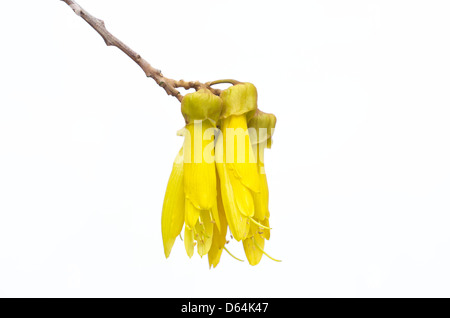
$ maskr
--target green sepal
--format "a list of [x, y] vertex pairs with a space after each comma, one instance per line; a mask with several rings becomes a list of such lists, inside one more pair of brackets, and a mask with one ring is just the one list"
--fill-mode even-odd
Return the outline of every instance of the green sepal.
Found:
[[255, 128], [256, 136], [251, 135], [252, 144], [256, 144], [267, 141], [267, 148], [270, 148], [271, 143], [271, 139], [273, 135], [277, 120], [275, 115], [273, 114], [262, 112], [258, 108], [248, 122], [248, 129]]
[[181, 103], [181, 111], [184, 117], [187, 125], [188, 124], [192, 123], [196, 120], [208, 120], [215, 126], [220, 117], [222, 109], [222, 101], [220, 97], [215, 95], [210, 91], [206, 89], [201, 89], [195, 92], [191, 93], [184, 96]]
[[257, 92], [256, 88], [253, 84], [249, 83], [240, 83], [226, 89], [222, 91], [220, 96], [223, 101], [223, 107], [222, 111], [221, 118], [226, 118], [232, 115], [241, 115], [245, 113], [251, 112], [257, 108]]

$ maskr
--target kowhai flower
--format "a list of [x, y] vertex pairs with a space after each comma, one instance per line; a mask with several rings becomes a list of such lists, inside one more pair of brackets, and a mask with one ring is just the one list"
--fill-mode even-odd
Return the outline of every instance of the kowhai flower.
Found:
[[247, 124], [247, 113], [254, 111], [257, 107], [256, 101], [257, 97], [256, 89], [253, 84], [247, 83], [235, 85], [225, 90], [220, 94], [223, 101], [223, 109], [220, 124], [221, 132], [216, 143], [216, 163], [217, 169], [220, 179], [222, 199], [224, 204], [224, 208], [231, 234], [238, 241], [245, 239], [250, 229], [250, 224], [255, 212], [253, 193], [260, 192], [259, 176], [257, 170], [256, 158], [251, 145]]
[[242, 242], [247, 259], [252, 266], [259, 263], [263, 254], [271, 258], [264, 250], [265, 240], [270, 237], [267, 181], [264, 170], [264, 148], [270, 148], [272, 135], [276, 120], [275, 115], [262, 113], [257, 107], [257, 91], [252, 83], [236, 83], [220, 93], [220, 98], [204, 88], [183, 97], [181, 109], [187, 125], [178, 133], [184, 137], [184, 143], [175, 160], [164, 199], [161, 224], [165, 256], [169, 256], [176, 237], [180, 235], [184, 224], [184, 244], [188, 256], [192, 257], [196, 245], [199, 256], [208, 255], [209, 266], [217, 267], [223, 251], [227, 242], [226, 237], [228, 229], [235, 240]]
[[240, 83], [229, 88], [220, 94], [223, 101], [223, 109], [220, 124], [222, 133], [216, 143], [216, 165], [220, 179], [222, 196], [227, 220], [233, 237], [238, 241], [242, 241], [247, 259], [252, 266], [259, 263], [263, 254], [267, 255], [264, 251], [265, 240], [270, 237], [268, 202], [268, 190], [264, 167], [263, 150], [267, 140], [271, 141], [271, 134], [267, 139], [267, 130], [272, 131], [275, 126], [274, 115], [262, 116], [263, 112], [257, 110], [257, 92], [255, 86], [250, 83]]
[[251, 225], [250, 233], [243, 242], [244, 248], [247, 258], [252, 265], [258, 264], [264, 252], [265, 239], [269, 240], [270, 236], [269, 219], [270, 215], [269, 210], [269, 195], [267, 179], [264, 166], [264, 152], [265, 148], [270, 148], [272, 143], [272, 137], [276, 123], [276, 117], [272, 114], [265, 113], [257, 109], [248, 123], [253, 150], [256, 155], [257, 159], [258, 172], [260, 185], [260, 192], [253, 193], [253, 197], [255, 206], [255, 212], [254, 219], [265, 228], [258, 228], [255, 223]]
[[[186, 126], [179, 134], [185, 137], [184, 144], [175, 161], [169, 180], [163, 205], [162, 218], [162, 232], [165, 255], [169, 256], [176, 237], [181, 233], [183, 224], [185, 225], [184, 238], [185, 248], [188, 256], [192, 257], [196, 244], [198, 253], [202, 256], [207, 254], [212, 244], [214, 222], [220, 224], [217, 205], [217, 185], [214, 157], [214, 129], [221, 112], [222, 102], [220, 98], [207, 90], [200, 90], [194, 93], [188, 94], [183, 98], [181, 109], [186, 121]], [[208, 141], [203, 137], [208, 134], [212, 140]]]

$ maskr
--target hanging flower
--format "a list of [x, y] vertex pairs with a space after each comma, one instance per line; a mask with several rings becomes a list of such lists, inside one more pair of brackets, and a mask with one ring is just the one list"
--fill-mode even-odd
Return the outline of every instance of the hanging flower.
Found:
[[220, 123], [221, 133], [218, 138], [216, 145], [216, 163], [218, 174], [220, 178], [221, 191], [224, 209], [231, 233], [234, 239], [240, 241], [246, 238], [250, 228], [250, 224], [255, 212], [253, 193], [260, 192], [260, 184], [255, 155], [252, 148], [248, 131], [247, 122], [247, 113], [256, 109], [257, 91], [253, 84], [247, 83], [241, 83], [233, 86], [221, 92], [221, 97], [223, 101], [223, 109]]
[[185, 207], [184, 186], [183, 177], [184, 179], [183, 168], [183, 149], [181, 149], [178, 154], [174, 162], [171, 174], [169, 178], [163, 205], [161, 223], [162, 235], [165, 255], [168, 259], [175, 241], [178, 235], [180, 234], [184, 224]]
[[251, 224], [250, 231], [243, 243], [244, 249], [248, 260], [251, 265], [255, 265], [259, 263], [263, 254], [266, 254], [269, 258], [274, 259], [264, 252], [265, 240], [270, 238], [269, 217], [270, 217], [269, 208], [269, 196], [267, 179], [264, 166], [264, 152], [265, 148], [270, 148], [272, 143], [272, 137], [276, 123], [276, 117], [272, 114], [265, 113], [257, 109], [251, 118], [248, 123], [250, 137], [254, 153], [256, 154], [260, 187], [260, 192], [253, 193], [253, 197], [255, 206], [255, 211], [254, 218], [256, 222], [264, 226], [264, 228], [259, 227], [255, 224]]
[[[183, 222], [185, 226], [184, 237], [185, 248], [189, 257], [193, 256], [195, 244], [198, 252], [201, 256], [207, 255], [213, 241], [214, 224], [220, 225], [217, 206], [216, 173], [214, 159], [214, 130], [221, 111], [222, 105], [221, 99], [207, 90], [203, 89], [194, 93], [188, 94], [183, 98], [181, 108], [186, 121], [186, 126], [179, 134], [185, 137], [183, 147], [176, 158], [168, 184], [164, 201], [162, 215], [162, 232], [165, 255], [169, 256], [176, 237], [181, 233]], [[209, 141], [204, 136], [210, 136]]]
[[[147, 76], [151, 78], [170, 95], [181, 101], [181, 110], [187, 124], [178, 134], [184, 137], [184, 143], [175, 160], [167, 186], [162, 209], [161, 227], [165, 257], [169, 257], [176, 238], [180, 235], [184, 225], [184, 244], [188, 256], [192, 257], [196, 245], [199, 256], [207, 255], [210, 266], [216, 267], [226, 244], [226, 236], [228, 228], [236, 241], [242, 241], [247, 259], [252, 266], [258, 264], [263, 254], [271, 258], [264, 250], [265, 241], [270, 237], [267, 181], [264, 170], [264, 148], [270, 148], [272, 133], [264, 135], [260, 131], [251, 136], [248, 128], [274, 128], [276, 120], [274, 115], [261, 113], [257, 108], [257, 92], [254, 85], [233, 80], [219, 80], [206, 83], [195, 81], [173, 80], [162, 75], [161, 71], [153, 67], [139, 55], [105, 29], [103, 22], [89, 14], [74, 1], [64, 1], [100, 34], [108, 45], [116, 46], [130, 57], [140, 66]], [[234, 85], [217, 95], [220, 90], [214, 90], [210, 86], [221, 83], [228, 83]], [[182, 96], [178, 90], [180, 86], [186, 89], [196, 88], [197, 92]], [[217, 124], [222, 130], [216, 138]]]
[[266, 114], [257, 109], [257, 91], [252, 83], [237, 83], [220, 93], [220, 98], [204, 88], [183, 97], [181, 109], [187, 125], [178, 134], [184, 137], [184, 143], [175, 160], [164, 199], [161, 224], [165, 256], [169, 256], [176, 237], [180, 235], [184, 224], [184, 244], [188, 256], [192, 257], [195, 247], [200, 256], [208, 255], [209, 267], [217, 267], [224, 249], [232, 256], [239, 260], [229, 252], [225, 246], [228, 242], [226, 236], [229, 227], [232, 238], [242, 242], [247, 259], [252, 266], [259, 263], [263, 254], [267, 255], [264, 250], [265, 241], [270, 237], [267, 181], [264, 170], [264, 149], [271, 146], [272, 133], [277, 118], [271, 114]]

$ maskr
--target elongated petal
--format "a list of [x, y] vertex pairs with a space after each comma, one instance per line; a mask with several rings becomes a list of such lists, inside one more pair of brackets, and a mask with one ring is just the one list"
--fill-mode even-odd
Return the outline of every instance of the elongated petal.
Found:
[[214, 224], [213, 224], [210, 212], [204, 210], [200, 212], [200, 220], [202, 221], [196, 224], [194, 234], [194, 238], [197, 242], [197, 251], [200, 256], [206, 255], [209, 251], [212, 243], [213, 237], [213, 230]]
[[173, 168], [168, 183], [164, 200], [162, 212], [161, 223], [162, 234], [165, 257], [169, 257], [173, 245], [176, 238], [180, 233], [182, 229], [184, 221], [184, 213], [185, 209], [184, 198], [183, 171], [183, 149], [181, 149], [178, 154], [173, 165]]
[[217, 207], [218, 217], [216, 220], [214, 227], [213, 238], [211, 247], [208, 253], [208, 259], [210, 267], [212, 266], [214, 268], [218, 265], [223, 251], [223, 247], [225, 246], [226, 242], [227, 226], [227, 222], [223, 205], [220, 188], [220, 184], [218, 181], [218, 198], [217, 203], [218, 201]]
[[232, 173], [229, 173], [231, 185], [232, 187], [236, 203], [240, 213], [247, 217], [253, 217], [255, 209], [254, 207], [254, 203], [253, 199], [252, 192], [238, 180], [234, 177]]
[[261, 259], [263, 254], [262, 250], [264, 246], [265, 239], [259, 234], [259, 230], [256, 225], [252, 224], [250, 227], [250, 231], [249, 233], [251, 236], [247, 238], [243, 241], [243, 245], [245, 253], [250, 265], [257, 265]]
[[230, 230], [234, 238], [239, 241], [246, 237], [248, 230], [248, 217], [244, 216], [239, 210], [236, 204], [233, 189], [226, 169], [224, 164], [218, 164], [218, 170], [221, 181], [221, 190], [225, 213]]
[[251, 144], [245, 115], [241, 115], [239, 116], [231, 116], [223, 120], [222, 126], [225, 144], [225, 158], [228, 168], [233, 171], [234, 177], [251, 190], [255, 192], [259, 192], [259, 180], [257, 168], [257, 157]]
[[184, 184], [186, 198], [190, 200], [194, 206], [201, 210], [211, 210], [216, 202], [216, 190], [215, 186], [216, 180], [215, 168], [214, 163], [210, 164], [185, 163], [184, 166], [185, 175], [184, 179], [185, 183]]
[[186, 197], [185, 204], [185, 222], [186, 226], [190, 229], [194, 229], [195, 226], [199, 219], [200, 213], [201, 210], [194, 206], [191, 201], [187, 198]]
[[191, 258], [194, 252], [194, 248], [195, 244], [194, 239], [194, 235], [193, 230], [190, 229], [185, 226], [184, 238], [185, 248], [186, 252], [190, 259]]
[[235, 197], [228, 171], [224, 162], [223, 140], [223, 136], [221, 133], [217, 139], [216, 148], [216, 166], [220, 181], [220, 185], [221, 197], [227, 221], [231, 232], [234, 238], [239, 241], [245, 238], [247, 234], [249, 225], [248, 224], [248, 218], [241, 213], [238, 208], [235, 201]]
[[[215, 205], [213, 206], [212, 213], [213, 219], [215, 223], [216, 223], [219, 230], [221, 229], [221, 220], [219, 216], [219, 212], [218, 205], [219, 199], [221, 202], [220, 193], [220, 186], [217, 191], [217, 201]], [[222, 205], [222, 210], [223, 208], [223, 203], [219, 203]]]
[[227, 173], [233, 192], [233, 199], [240, 213], [245, 217], [252, 217], [255, 212], [253, 193], [260, 193], [260, 177], [258, 173], [258, 167], [257, 162], [247, 129], [246, 115], [232, 115], [222, 121], [223, 137], [224, 143], [223, 148], [224, 156], [225, 173]]
[[191, 124], [186, 126], [188, 133], [185, 138], [184, 152], [189, 152], [189, 157], [184, 159], [184, 186], [186, 198], [199, 210], [211, 210], [216, 203], [216, 173], [214, 161], [214, 153], [210, 154], [206, 153], [205, 148], [209, 148], [209, 144], [215, 141], [203, 140], [203, 133], [208, 129], [213, 128], [209, 122], [205, 121], [198, 124]]
[[216, 226], [214, 226], [214, 229], [212, 243], [210, 249], [208, 253], [208, 261], [211, 269], [211, 265], [214, 269], [218, 264], [223, 250], [223, 246], [221, 241], [221, 234]]
[[[269, 192], [267, 178], [265, 173], [264, 162], [262, 157], [264, 149], [261, 149], [261, 146], [258, 144], [256, 148], [258, 152], [258, 173], [260, 180], [260, 192], [253, 194], [255, 205], [255, 218], [262, 220], [269, 217], [269, 212], [268, 208], [269, 200]], [[258, 151], [262, 151], [261, 153]]]
[[267, 216], [264, 220], [260, 222], [263, 225], [267, 227], [266, 229], [263, 229], [263, 233], [262, 236], [267, 240], [271, 239], [270, 238], [270, 229], [267, 229], [270, 228], [269, 220], [269, 216]]

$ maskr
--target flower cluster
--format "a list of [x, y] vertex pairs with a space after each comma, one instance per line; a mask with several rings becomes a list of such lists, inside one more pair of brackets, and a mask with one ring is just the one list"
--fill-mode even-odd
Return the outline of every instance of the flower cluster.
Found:
[[161, 224], [165, 257], [169, 257], [173, 244], [184, 228], [184, 244], [188, 256], [193, 257], [195, 245], [200, 256], [208, 255], [209, 266], [217, 267], [223, 250], [229, 251], [225, 248], [228, 229], [235, 241], [242, 241], [247, 260], [252, 265], [259, 264], [263, 254], [271, 258], [264, 250], [264, 243], [270, 236], [267, 181], [264, 169], [264, 149], [271, 147], [272, 137], [276, 122], [275, 116], [261, 111], [257, 108], [257, 90], [252, 83], [238, 83], [221, 92], [220, 97], [205, 88], [186, 95], [182, 101], [181, 110], [187, 124], [179, 133], [184, 139], [184, 143], [174, 162], [164, 199]]

